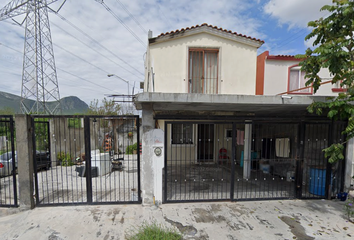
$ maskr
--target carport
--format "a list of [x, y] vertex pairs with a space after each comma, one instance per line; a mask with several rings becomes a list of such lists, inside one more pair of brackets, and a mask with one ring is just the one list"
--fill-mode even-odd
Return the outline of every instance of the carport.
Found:
[[[163, 202], [238, 200], [275, 199], [310, 198], [331, 198], [343, 190], [348, 177], [345, 171], [346, 160], [331, 166], [323, 154], [322, 149], [333, 143], [345, 141], [341, 133], [345, 126], [345, 122], [332, 122], [325, 117], [310, 114], [305, 108], [314, 101], [325, 101], [325, 97], [305, 96], [258, 96], [150, 93], [143, 93], [136, 96], [135, 100], [136, 108], [143, 111], [143, 131], [148, 131], [147, 126], [163, 129], [164, 135]], [[145, 184], [145, 188], [149, 188], [149, 184]]]

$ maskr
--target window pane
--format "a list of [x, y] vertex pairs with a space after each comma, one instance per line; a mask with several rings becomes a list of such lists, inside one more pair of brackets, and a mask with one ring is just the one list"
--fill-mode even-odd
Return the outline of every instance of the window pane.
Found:
[[193, 144], [193, 125], [191, 124], [172, 124], [172, 144]]
[[295, 90], [299, 88], [298, 85], [299, 87], [299, 71], [297, 70], [290, 70], [290, 74], [289, 89], [290, 91]]
[[172, 143], [174, 144], [183, 143], [182, 140], [182, 124], [172, 124]]
[[[307, 80], [305, 78], [305, 72], [302, 71], [301, 73], [300, 82], [301, 82], [300, 84], [300, 88], [306, 87], [306, 82]], [[310, 88], [305, 88], [307, 89], [300, 90], [299, 92], [309, 93], [310, 92]]]
[[199, 51], [191, 51], [190, 54], [190, 70], [189, 74], [190, 82], [190, 91], [193, 93], [202, 93], [202, 87], [203, 67], [203, 52]]
[[[298, 69], [292, 69], [290, 70], [289, 83], [289, 91], [295, 90], [306, 87], [306, 84], [305, 73]], [[310, 87], [305, 89], [300, 90], [296, 91], [291, 92], [293, 93], [310, 93], [311, 91]]]
[[184, 143], [190, 144], [194, 143], [192, 142], [193, 138], [192, 140], [193, 134], [193, 128], [192, 124], [184, 124], [183, 135], [184, 133], [184, 139], [185, 139]]
[[200, 93], [213, 94], [217, 93], [218, 63], [218, 50], [190, 50], [189, 55], [189, 81], [190, 79], [189, 86], [189, 92], [194, 93]]
[[206, 52], [205, 55], [204, 59], [205, 59], [204, 79], [204, 93], [213, 94], [217, 93], [216, 92], [217, 76], [217, 52]]

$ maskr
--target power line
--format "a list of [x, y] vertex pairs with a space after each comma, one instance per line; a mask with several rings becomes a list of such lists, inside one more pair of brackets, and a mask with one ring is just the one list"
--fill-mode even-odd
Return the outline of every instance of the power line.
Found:
[[[100, 85], [88, 80], [76, 75], [65, 70], [57, 67], [57, 69], [70, 75], [85, 81], [102, 88], [106, 90], [112, 91], [112, 89], [107, 88], [101, 85]], [[54, 45], [67, 52], [82, 60], [99, 69], [107, 74], [104, 70], [90, 63], [78, 56], [70, 52], [55, 44]], [[0, 43], [0, 45], [1, 45], [10, 49], [17, 52], [22, 54], [22, 52], [18, 50], [8, 46], [2, 43]]]
[[68, 53], [76, 57], [92, 66], [98, 69], [106, 74], [106, 75], [110, 73], [101, 68], [93, 64], [77, 55], [61, 47], [56, 44], [53, 43], [53, 45], [54, 45], [59, 48]]
[[133, 32], [135, 31], [133, 31], [120, 19], [118, 15], [113, 12], [103, 1], [104, 0], [96, 0], [96, 2], [101, 3], [101, 5], [105, 7], [107, 11], [119, 21], [129, 32], [133, 35], [135, 39], [139, 41], [142, 45], [143, 46], [146, 48], [146, 44]]
[[167, 23], [169, 29], [172, 29], [172, 27], [169, 20], [163, 12], [161, 8], [160, 9], [160, 5], [157, 1], [157, 6], [159, 9], [160, 15], [161, 15], [166, 19], [166, 23]]
[[85, 81], [97, 86], [109, 91], [112, 91], [112, 89], [107, 88], [101, 85], [100, 85], [88, 80], [74, 74], [62, 69], [58, 68], [56, 68], [70, 75]]
[[[279, 50], [280, 47], [283, 47], [297, 39], [306, 34], [308, 34], [305, 32], [309, 29], [308, 28], [304, 28], [300, 30], [293, 34], [289, 37], [285, 39], [280, 42], [281, 44], [280, 44], [277, 46], [276, 46], [275, 50]], [[325, 18], [329, 16], [330, 14], [331, 13], [326, 13], [324, 14], [323, 14], [321, 18]], [[298, 33], [302, 33], [300, 35], [296, 36]], [[288, 41], [289, 39], [293, 39], [289, 41]], [[283, 42], [285, 44], [282, 44]]]
[[[299, 38], [305, 35], [307, 33], [305, 32], [303, 32], [305, 30], [306, 31], [306, 29], [303, 29], [303, 31], [299, 31], [298, 33], [301, 32], [302, 32], [304, 33], [299, 34], [301, 35], [296, 36], [297, 34], [297, 33], [295, 34], [288, 38], [282, 41], [283, 42], [280, 42], [284, 44], [280, 44], [276, 47], [279, 48], [283, 47], [289, 44]], [[288, 41], [286, 40], [290, 39], [292, 40]]]
[[111, 62], [122, 68], [128, 72], [138, 77], [140, 77], [136, 75], [136, 74], [125, 68], [116, 62], [104, 55], [100, 52], [96, 50], [76, 37], [71, 34], [62, 28], [57, 25], [53, 23], [51, 24], [53, 25], [60, 29], [64, 32], [72, 37], [83, 44], [89, 48], [87, 49], [90, 49], [94, 51]]
[[[52, 44], [59, 48], [68, 53], [76, 57], [92, 66], [102, 71], [107, 75], [111, 73], [109, 72], [108, 72], [97, 66], [80, 57], [73, 53], [65, 49], [54, 43]], [[7, 47], [8, 47], [8, 48], [13, 50], [19, 52], [19, 51], [5, 45], [1, 43], [0, 44]], [[17, 25], [19, 26], [23, 28], [23, 26]]]
[[[75, 29], [97, 44], [98, 45], [110, 53], [129, 66], [137, 72], [143, 76], [145, 75], [142, 73], [137, 69], [121, 58], [114, 53], [110, 50], [101, 44], [96, 40], [83, 31], [68, 20], [64, 17], [58, 13], [56, 12], [54, 12], [56, 16], [57, 16], [62, 20], [66, 22]], [[126, 70], [125, 67], [124, 69]]]
[[21, 51], [17, 50], [2, 43], [0, 43], [0, 45], [1, 45], [12, 50], [17, 52], [21, 54], [23, 54]]
[[123, 3], [122, 3], [118, 0], [116, 0], [120, 5], [123, 9], [124, 10], [128, 13], [131, 18], [131, 20], [132, 18], [144, 33], [147, 33], [147, 29], [146, 31], [139, 22], [130, 12], [124, 5]]

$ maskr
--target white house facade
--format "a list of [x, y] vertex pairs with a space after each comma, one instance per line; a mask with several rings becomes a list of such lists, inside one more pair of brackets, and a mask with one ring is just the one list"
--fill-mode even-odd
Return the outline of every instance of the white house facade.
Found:
[[[298, 67], [299, 60], [289, 56], [271, 57], [268, 52], [257, 57], [257, 50], [264, 42], [260, 40], [207, 24], [203, 24], [162, 34], [156, 37], [149, 36], [145, 65], [144, 93], [136, 95], [134, 101], [138, 110], [142, 110], [142, 199], [144, 204], [153, 204], [166, 202], [274, 199], [333, 197], [344, 188], [348, 181], [345, 177], [346, 164], [329, 165], [323, 154], [322, 149], [332, 143], [345, 141], [340, 133], [345, 126], [342, 122], [331, 122], [324, 116], [310, 115], [305, 108], [315, 100], [325, 101], [328, 91], [333, 94], [331, 83], [326, 85], [315, 96], [311, 88], [301, 89], [303, 82]], [[324, 70], [323, 79], [331, 77]], [[347, 158], [351, 158], [352, 154], [348, 151]]]

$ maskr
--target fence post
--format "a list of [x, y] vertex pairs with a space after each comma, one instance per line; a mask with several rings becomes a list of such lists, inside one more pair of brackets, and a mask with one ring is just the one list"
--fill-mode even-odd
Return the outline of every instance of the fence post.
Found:
[[154, 186], [155, 172], [153, 168], [154, 164], [152, 159], [153, 153], [152, 148], [152, 144], [153, 140], [149, 138], [153, 135], [151, 135], [151, 130], [153, 130], [155, 126], [154, 114], [153, 110], [152, 105], [145, 107], [142, 111], [142, 152], [141, 165], [140, 163], [141, 169], [141, 178], [142, 202], [143, 205], [154, 205]]
[[84, 118], [84, 131], [85, 151], [85, 167], [86, 181], [87, 197], [87, 201], [88, 203], [92, 203], [92, 184], [91, 165], [91, 147], [90, 128], [90, 117], [86, 116]]
[[18, 164], [18, 170], [19, 200], [20, 208], [24, 209], [34, 209], [35, 205], [33, 194], [34, 192], [34, 182], [33, 155], [33, 143], [32, 138], [33, 130], [31, 122], [31, 116], [22, 114], [15, 115], [16, 137]]

